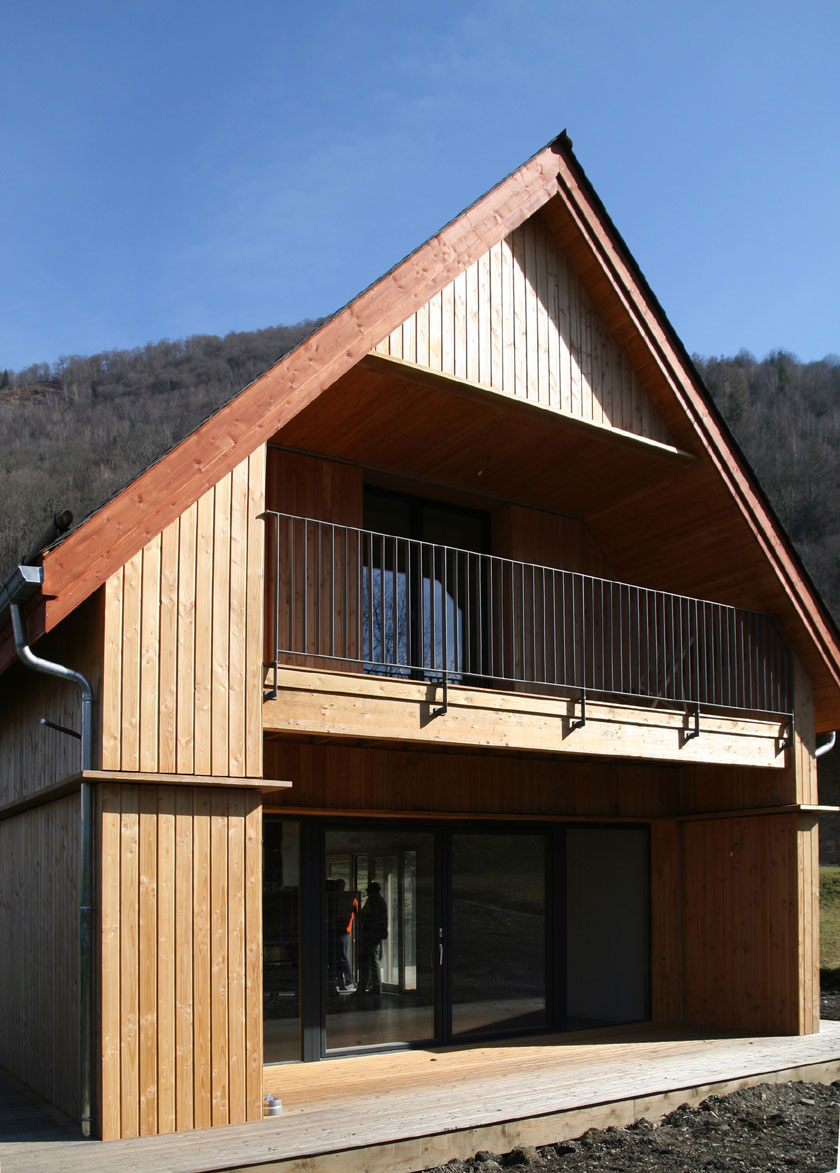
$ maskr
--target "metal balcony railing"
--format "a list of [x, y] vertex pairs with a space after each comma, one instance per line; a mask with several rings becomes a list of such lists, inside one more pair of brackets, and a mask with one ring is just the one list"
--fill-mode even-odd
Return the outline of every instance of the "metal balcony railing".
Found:
[[768, 616], [715, 603], [504, 558], [267, 511], [268, 640], [274, 664], [318, 661], [317, 666], [396, 677], [503, 688], [511, 685], [636, 701], [789, 716], [792, 712], [791, 656], [773, 620]]

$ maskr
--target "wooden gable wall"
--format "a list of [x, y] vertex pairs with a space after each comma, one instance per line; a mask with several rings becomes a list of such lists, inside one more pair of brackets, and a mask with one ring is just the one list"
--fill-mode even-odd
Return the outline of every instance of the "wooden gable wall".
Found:
[[102, 769], [109, 770], [248, 777], [262, 776], [262, 655], [264, 535], [261, 520], [265, 491], [265, 448], [261, 446], [151, 540], [107, 581], [105, 591], [105, 624], [102, 717]]
[[500, 241], [397, 328], [375, 348], [377, 352], [457, 377], [586, 421], [618, 429], [664, 443], [671, 443], [667, 432], [624, 354], [543, 220], [535, 215]]

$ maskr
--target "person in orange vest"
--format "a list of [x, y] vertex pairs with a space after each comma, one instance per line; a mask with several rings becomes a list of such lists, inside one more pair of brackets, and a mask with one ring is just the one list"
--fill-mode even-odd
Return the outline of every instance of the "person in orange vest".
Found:
[[336, 919], [336, 933], [339, 943], [338, 966], [338, 989], [356, 989], [350, 959], [350, 949], [354, 921], [359, 912], [359, 904], [355, 892], [345, 893], [345, 880], [340, 878], [337, 882]]

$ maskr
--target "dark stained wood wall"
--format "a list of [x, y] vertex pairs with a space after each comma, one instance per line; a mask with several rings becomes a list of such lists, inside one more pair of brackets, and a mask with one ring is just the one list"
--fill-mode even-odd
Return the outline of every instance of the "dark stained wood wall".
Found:
[[[30, 796], [78, 772], [81, 767], [80, 740], [39, 724], [42, 716], [77, 732], [81, 730], [80, 692], [77, 686], [17, 664], [0, 677], [0, 710], [4, 714], [0, 729], [0, 809]], [[63, 622], [57, 630], [39, 641], [33, 649], [39, 657], [59, 663], [84, 674], [93, 688], [95, 715], [101, 691], [103, 629], [103, 592], [99, 591]], [[98, 718], [94, 717], [94, 766], [98, 765], [97, 742]]]
[[682, 824], [685, 1020], [690, 1023], [749, 1033], [792, 1034], [815, 1029], [812, 1010], [803, 1014], [805, 975], [799, 973], [799, 935], [797, 817], [793, 813], [757, 817], [699, 820]]
[[0, 1012], [0, 1063], [74, 1119], [80, 1119], [79, 912], [78, 885], [79, 872], [80, 804], [78, 792], [0, 821], [0, 989], [3, 1003]]

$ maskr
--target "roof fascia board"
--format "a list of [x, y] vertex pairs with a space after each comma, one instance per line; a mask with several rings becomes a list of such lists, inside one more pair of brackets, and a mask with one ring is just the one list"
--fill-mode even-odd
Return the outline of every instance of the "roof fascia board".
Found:
[[746, 464], [740, 452], [709, 405], [708, 394], [698, 380], [656, 299], [652, 296], [621, 238], [601, 209], [599, 200], [590, 198], [591, 187], [571, 152], [561, 157], [558, 175], [558, 196], [593, 254], [669, 387], [694, 428], [704, 448], [754, 532], [764, 554], [773, 567], [786, 594], [820, 652], [824, 662], [836, 685], [840, 688], [840, 650], [837, 633], [823, 612], [823, 605]]
[[46, 630], [50, 630], [170, 522], [369, 352], [379, 341], [486, 251], [543, 206], [557, 191], [558, 146], [556, 142], [544, 148], [363, 293], [176, 446], [70, 534], [44, 558], [44, 592], [47, 597]]

